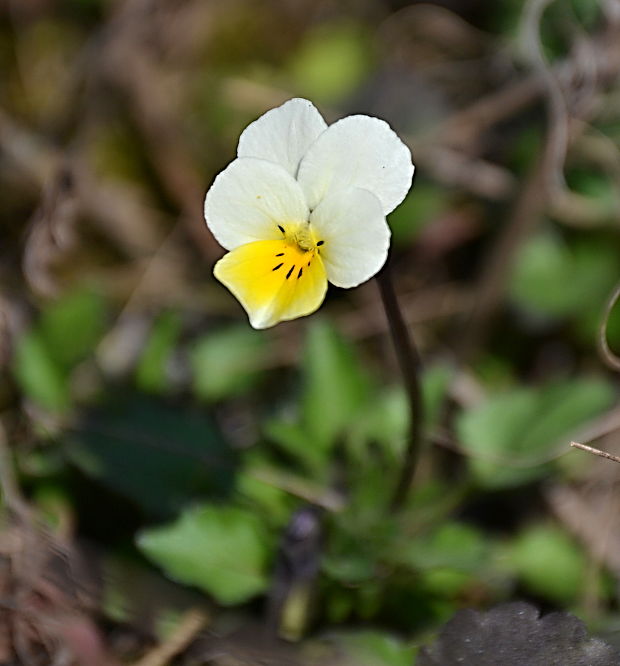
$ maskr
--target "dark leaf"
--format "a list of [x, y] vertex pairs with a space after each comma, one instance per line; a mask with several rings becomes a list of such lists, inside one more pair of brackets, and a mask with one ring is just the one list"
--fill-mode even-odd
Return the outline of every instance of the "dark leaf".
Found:
[[103, 483], [136, 502], [151, 515], [161, 517], [172, 516], [185, 504], [193, 499], [220, 496], [228, 491], [232, 483], [235, 464], [235, 456], [206, 412], [177, 407], [164, 401], [137, 395], [122, 395], [107, 404], [84, 415], [67, 448], [70, 458], [87, 473], [97, 478]]

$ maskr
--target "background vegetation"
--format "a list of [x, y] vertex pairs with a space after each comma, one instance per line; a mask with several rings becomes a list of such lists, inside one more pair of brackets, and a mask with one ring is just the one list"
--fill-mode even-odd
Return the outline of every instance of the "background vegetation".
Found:
[[[571, 610], [592, 630], [618, 645], [620, 537], [617, 464], [568, 449], [571, 439], [619, 450], [618, 375], [596, 348], [606, 304], [620, 276], [620, 23], [617, 0], [447, 0], [428, 5], [394, 0], [0, 0], [0, 479], [2, 486], [0, 557], [0, 664], [348, 664], [360, 666], [409, 666], [458, 608], [486, 609], [502, 601], [527, 600], [543, 611]], [[399, 512], [389, 509], [410, 426], [406, 400], [375, 281], [351, 291], [332, 289], [320, 313], [267, 331], [252, 331], [238, 303], [210, 274], [221, 251], [202, 222], [202, 198], [213, 177], [234, 157], [238, 135], [252, 119], [294, 95], [311, 98], [330, 122], [348, 113], [367, 113], [386, 118], [411, 147], [418, 172], [409, 197], [389, 218], [394, 240], [391, 262], [399, 299], [422, 354], [426, 445], [409, 499]], [[620, 349], [620, 321], [612, 312], [607, 333], [610, 348]]]

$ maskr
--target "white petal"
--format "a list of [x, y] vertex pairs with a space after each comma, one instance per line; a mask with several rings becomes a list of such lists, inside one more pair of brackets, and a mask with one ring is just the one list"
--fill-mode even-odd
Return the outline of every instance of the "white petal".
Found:
[[239, 157], [255, 157], [278, 163], [292, 175], [296, 177], [300, 161], [310, 146], [327, 127], [321, 115], [311, 102], [305, 99], [295, 98], [278, 107], [267, 112], [247, 127], [240, 136], [237, 153]]
[[303, 188], [311, 210], [332, 190], [348, 187], [359, 187], [373, 192], [381, 202], [384, 214], [389, 213], [403, 200], [411, 185], [414, 170], [409, 149], [384, 120], [363, 115], [348, 116], [336, 122], [317, 138], [302, 160], [297, 177]]
[[358, 188], [351, 188], [344, 190], [334, 191], [321, 201], [310, 217], [311, 225], [317, 241], [323, 240], [319, 250], [326, 269], [328, 280], [336, 286], [348, 288], [353, 287], [369, 279], [382, 267], [386, 260], [390, 241], [390, 230], [386, 222], [379, 199], [371, 192]]
[[231, 250], [243, 244], [259, 240], [274, 240], [282, 238], [282, 233], [278, 228], [278, 224], [294, 222], [305, 222], [308, 218], [308, 210], [302, 190], [294, 178], [278, 165], [264, 160], [249, 158], [240, 158], [235, 160], [217, 176], [206, 196], [204, 210], [207, 224], [218, 242], [226, 249]]

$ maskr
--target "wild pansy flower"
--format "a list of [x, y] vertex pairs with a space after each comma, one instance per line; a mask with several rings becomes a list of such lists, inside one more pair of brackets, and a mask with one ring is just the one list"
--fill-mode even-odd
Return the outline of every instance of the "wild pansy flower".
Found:
[[337, 287], [351, 288], [371, 278], [386, 262], [391, 233], [385, 218], [405, 197], [411, 185], [414, 169], [409, 150], [384, 120], [362, 115], [345, 117], [328, 127], [318, 110], [306, 99], [291, 99], [280, 107], [270, 110], [247, 127], [240, 136], [236, 159], [216, 177], [206, 196], [205, 215], [208, 226], [219, 243], [229, 251], [214, 267], [214, 276], [236, 296], [247, 312], [253, 328], [264, 328], [314, 312], [324, 300], [328, 281]]

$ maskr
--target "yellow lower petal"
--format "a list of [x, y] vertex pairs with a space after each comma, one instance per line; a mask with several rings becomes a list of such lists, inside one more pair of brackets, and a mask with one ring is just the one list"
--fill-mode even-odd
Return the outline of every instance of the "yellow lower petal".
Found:
[[248, 314], [251, 325], [255, 328], [267, 328], [281, 321], [292, 319], [312, 313], [319, 307], [324, 299], [327, 287], [326, 271], [319, 255], [313, 250], [307, 251], [285, 240], [266, 240], [245, 244], [226, 254], [214, 267], [214, 276], [236, 296]]

